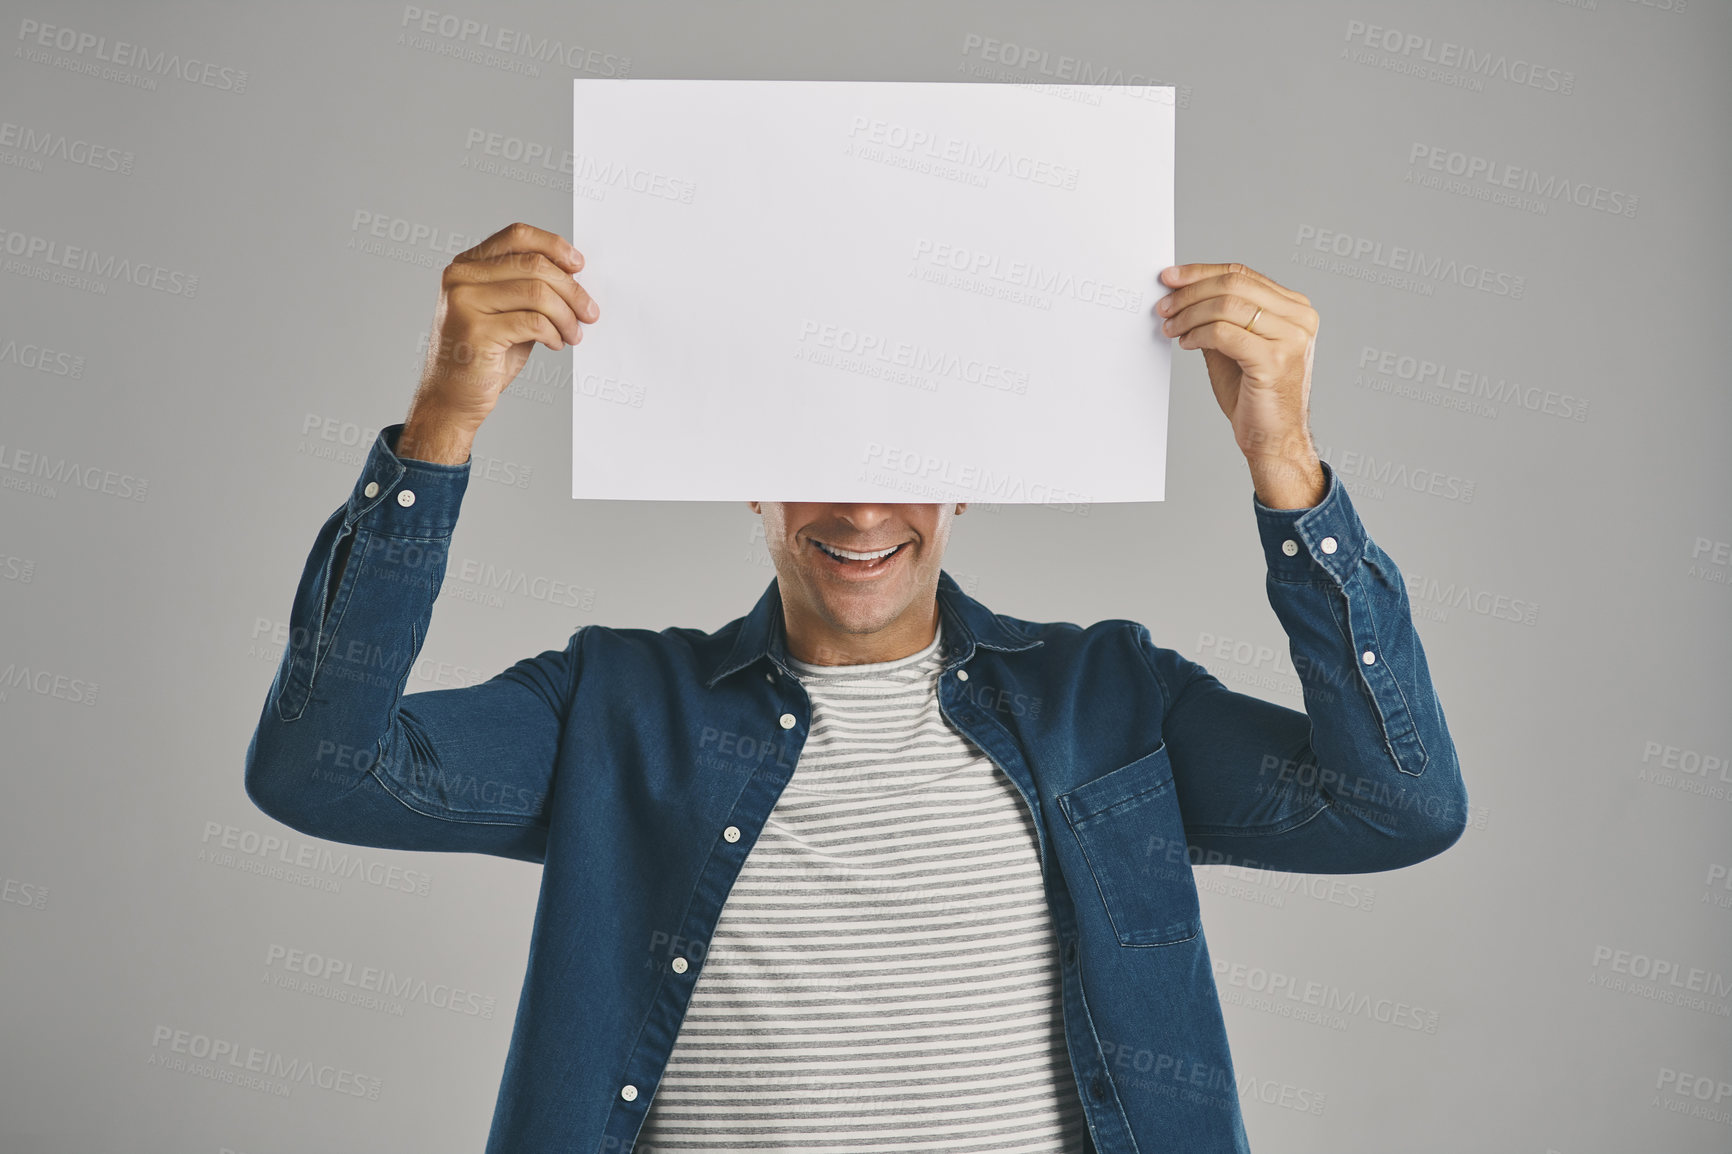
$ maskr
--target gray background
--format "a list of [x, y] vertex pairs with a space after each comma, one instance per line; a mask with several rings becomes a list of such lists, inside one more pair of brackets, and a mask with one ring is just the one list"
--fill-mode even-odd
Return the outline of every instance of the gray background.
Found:
[[[567, 233], [570, 186], [520, 165], [478, 170], [472, 130], [568, 149], [573, 75], [1067, 82], [1070, 57], [1098, 80], [1178, 85], [1178, 258], [1244, 262], [1309, 295], [1320, 313], [1312, 426], [1375, 538], [1403, 568], [1472, 796], [1472, 824], [1457, 848], [1412, 870], [1338, 879], [1198, 870], [1215, 955], [1254, 1148], [1279, 1151], [1725, 1151], [1732, 1143], [1732, 935], [1732, 728], [1726, 711], [1732, 566], [1726, 339], [1728, 8], [1721, 0], [1302, 4], [733, 4], [420, 6], [574, 45], [575, 68], [417, 28], [412, 6], [7, 3], [0, 89], [0, 761], [0, 1151], [19, 1152], [471, 1151], [484, 1143], [527, 949], [538, 871], [507, 860], [356, 850], [307, 841], [259, 814], [242, 792], [242, 757], [281, 649], [292, 590], [318, 524], [345, 498], [373, 431], [404, 416], [447, 249], [359, 245], [358, 212], [477, 240], [517, 218]], [[584, 624], [715, 627], [746, 611], [772, 576], [757, 521], [743, 505], [570, 501], [570, 355], [539, 350], [480, 437], [472, 479], [440, 604], [410, 691], [474, 683]], [[1039, 621], [1132, 617], [1236, 687], [1299, 707], [1284, 636], [1266, 601], [1248, 477], [1195, 353], [1181, 353], [1174, 379], [1167, 502], [1086, 509], [975, 505], [957, 524], [946, 567], [990, 608]], [[300, 1083], [287, 1097], [168, 1066], [174, 1031], [379, 1080], [376, 1100]], [[373, 1008], [290, 987], [290, 950], [410, 977], [414, 993]], [[1494, 270], [1491, 292], [1443, 275], [1379, 284], [1379, 265], [1310, 248], [1323, 231]], [[1306, 1022], [1259, 998], [1271, 976], [1434, 1016], [1435, 1033], [1352, 1013]], [[1433, 147], [1584, 193], [1499, 202], [1426, 166]], [[31, 240], [163, 268], [162, 288], [100, 276], [57, 284]], [[1485, 377], [1503, 401], [1402, 378], [1402, 356]], [[117, 40], [214, 66], [185, 76], [101, 60]], [[1428, 66], [1449, 41], [1539, 84]], [[697, 269], [688, 305], [730, 309], [728, 269]], [[508, 570], [573, 595], [494, 591], [470, 575]], [[106, 39], [107, 48], [37, 46], [30, 21]]]

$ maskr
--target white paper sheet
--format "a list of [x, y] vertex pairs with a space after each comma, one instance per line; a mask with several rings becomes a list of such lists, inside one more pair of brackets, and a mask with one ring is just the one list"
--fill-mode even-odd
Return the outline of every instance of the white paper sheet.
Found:
[[602, 499], [1044, 503], [1062, 505], [1163, 500], [1171, 342], [1158, 331], [1159, 270], [1173, 262], [1173, 87], [850, 81], [574, 79], [573, 242], [587, 260], [578, 278], [603, 310], [573, 350], [573, 497]]

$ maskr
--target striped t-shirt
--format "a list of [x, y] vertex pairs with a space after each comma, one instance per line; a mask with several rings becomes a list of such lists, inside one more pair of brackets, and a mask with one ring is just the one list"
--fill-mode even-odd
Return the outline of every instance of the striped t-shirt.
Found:
[[724, 904], [681, 1028], [638, 1138], [637, 1154], [676, 1150], [808, 1150], [852, 1154], [910, 1151], [993, 1154], [1075, 1154], [1083, 1149], [1083, 1119], [1064, 1039], [1057, 953], [1031, 819], [1015, 784], [941, 716], [936, 693], [943, 657], [941, 634], [923, 651], [896, 660], [837, 667], [789, 660], [812, 701], [812, 726], [799, 760]]

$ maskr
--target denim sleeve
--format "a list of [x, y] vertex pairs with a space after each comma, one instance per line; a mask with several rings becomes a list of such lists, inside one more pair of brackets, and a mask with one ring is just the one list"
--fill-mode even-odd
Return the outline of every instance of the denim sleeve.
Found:
[[347, 501], [323, 523], [306, 562], [292, 604], [288, 641], [247, 751], [244, 787], [262, 811], [308, 836], [379, 848], [476, 852], [540, 862], [546, 847], [545, 804], [554, 774], [564, 718], [578, 676], [580, 629], [565, 648], [523, 660], [481, 684], [405, 695], [441, 583], [470, 468], [398, 458], [394, 451], [402, 424], [381, 429]]
[[1397, 868], [1437, 855], [1457, 841], [1467, 825], [1467, 797], [1452, 741], [1412, 617], [1404, 581], [1393, 560], [1368, 537], [1342, 483], [1325, 461], [1326, 494], [1313, 508], [1279, 511], [1251, 498], [1267, 566], [1266, 588], [1271, 606], [1285, 631], [1306, 707], [1302, 712], [1230, 690], [1202, 666], [1172, 650], [1156, 647], [1142, 629], [1143, 647], [1167, 700], [1163, 729], [1193, 862], [1317, 873], [1373, 872]]

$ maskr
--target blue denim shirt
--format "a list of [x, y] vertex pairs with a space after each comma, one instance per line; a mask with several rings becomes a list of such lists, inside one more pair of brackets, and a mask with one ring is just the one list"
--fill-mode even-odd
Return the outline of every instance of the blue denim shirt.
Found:
[[[426, 632], [470, 469], [397, 458], [398, 424], [382, 430], [347, 501], [320, 528], [295, 593], [287, 644], [245, 758], [246, 791], [264, 812], [305, 835], [370, 847], [486, 853], [543, 864], [529, 957], [487, 1148], [490, 1154], [630, 1151], [673, 1046], [728, 891], [798, 761], [810, 725], [809, 700], [789, 665], [776, 581], [748, 613], [716, 630], [580, 627], [567, 641], [475, 685], [403, 694]], [[1184, 1149], [1190, 1154], [1249, 1150], [1191, 868], [1216, 863], [1319, 873], [1379, 872], [1419, 862], [1450, 847], [1465, 829], [1467, 796], [1398, 568], [1367, 536], [1341, 482], [1326, 462], [1327, 495], [1310, 510], [1272, 510], [1252, 497], [1272, 608], [1290, 637], [1305, 713], [1235, 692], [1131, 620], [1043, 624], [992, 613], [941, 571], [937, 594], [948, 649], [938, 688], [941, 713], [1007, 775], [1030, 810], [1061, 962], [1064, 1031], [1092, 1150], [1107, 1154]]]

